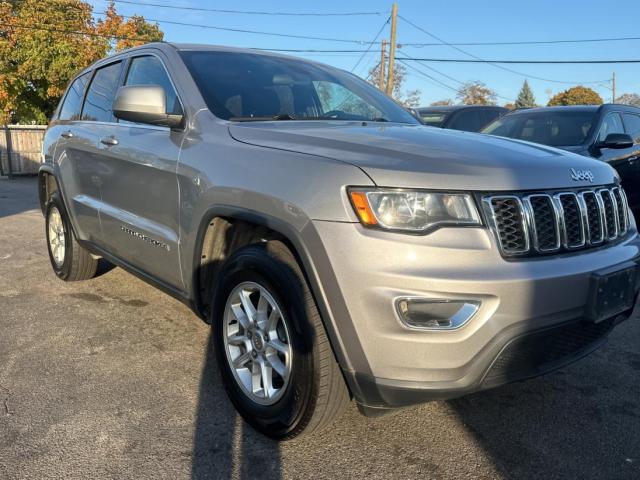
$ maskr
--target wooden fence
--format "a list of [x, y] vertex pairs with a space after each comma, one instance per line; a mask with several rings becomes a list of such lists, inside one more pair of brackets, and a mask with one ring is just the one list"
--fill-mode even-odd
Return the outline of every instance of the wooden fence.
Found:
[[41, 151], [43, 138], [46, 126], [36, 125], [10, 125], [8, 126], [0, 127], [0, 175], [7, 175], [11, 177], [14, 175], [31, 175], [37, 173], [41, 162]]

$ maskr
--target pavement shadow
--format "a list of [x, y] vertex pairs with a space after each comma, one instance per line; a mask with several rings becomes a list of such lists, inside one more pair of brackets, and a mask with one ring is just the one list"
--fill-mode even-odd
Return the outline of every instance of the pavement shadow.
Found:
[[[637, 343], [640, 339], [640, 328], [637, 317], [632, 317], [613, 331], [604, 346], [582, 359], [555, 372], [537, 378], [514, 383], [461, 398], [449, 402], [461, 422], [492, 459], [504, 478], [520, 479], [525, 478], [557, 479], [576, 478], [640, 478], [640, 406], [637, 401], [640, 364]], [[547, 340], [543, 346], [547, 349], [557, 348], [556, 340]], [[533, 301], [541, 300], [541, 292], [534, 292]], [[572, 342], [571, 337], [561, 341]]]
[[212, 335], [210, 335], [206, 358], [201, 378], [193, 450], [192, 479], [250, 479], [261, 478], [276, 479], [281, 478], [281, 457], [279, 444], [265, 437], [254, 430], [239, 417], [226, 394], [216, 361]]
[[40, 210], [37, 187], [37, 178], [33, 177], [21, 177], [10, 180], [4, 177], [0, 177], [0, 218], [12, 216], [30, 210]]

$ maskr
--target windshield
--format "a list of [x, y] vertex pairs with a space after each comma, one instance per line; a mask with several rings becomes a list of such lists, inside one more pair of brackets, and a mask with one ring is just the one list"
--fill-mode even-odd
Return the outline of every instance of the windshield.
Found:
[[248, 53], [205, 51], [181, 51], [181, 55], [211, 111], [220, 118], [235, 121], [278, 120], [311, 120], [315, 119], [332, 120], [385, 121], [415, 124], [419, 123], [413, 116], [369, 84], [355, 76], [330, 67], [289, 58]]
[[551, 146], [574, 146], [583, 144], [587, 139], [596, 119], [596, 111], [559, 111], [555, 110], [546, 112], [542, 111], [527, 113], [519, 113], [505, 116], [493, 122], [483, 129], [482, 133], [518, 139]]

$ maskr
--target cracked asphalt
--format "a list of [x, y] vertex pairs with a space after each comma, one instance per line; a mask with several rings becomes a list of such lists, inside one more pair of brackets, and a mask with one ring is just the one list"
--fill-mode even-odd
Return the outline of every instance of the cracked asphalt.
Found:
[[640, 479], [640, 319], [634, 318], [617, 328], [606, 346], [580, 362], [546, 376], [448, 402], [434, 402], [379, 419], [362, 418], [354, 405], [332, 428], [313, 437], [279, 445], [260, 436], [238, 419], [224, 392], [213, 360], [206, 355], [210, 329], [181, 304], [118, 268], [104, 269], [99, 277], [82, 283], [63, 283], [53, 275], [46, 252], [43, 219], [38, 209], [35, 179], [0, 180], [0, 479], [19, 479], [300, 478], [447, 478]]

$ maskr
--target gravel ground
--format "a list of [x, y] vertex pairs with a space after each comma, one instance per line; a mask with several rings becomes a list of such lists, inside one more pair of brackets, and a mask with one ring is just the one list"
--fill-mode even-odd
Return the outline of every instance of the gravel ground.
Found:
[[137, 479], [180, 478], [346, 478], [581, 478], [640, 478], [640, 326], [637, 317], [618, 327], [605, 347], [580, 362], [551, 375], [448, 402], [434, 402], [379, 419], [361, 417], [354, 405], [332, 428], [311, 438], [278, 444], [260, 436], [237, 417], [222, 388], [214, 360], [206, 355], [210, 329], [183, 305], [118, 268], [106, 270], [92, 281], [69, 284], [57, 280], [50, 267], [44, 240], [44, 221], [38, 209], [35, 179], [0, 180], [0, 434], [0, 479], [92, 478]]

